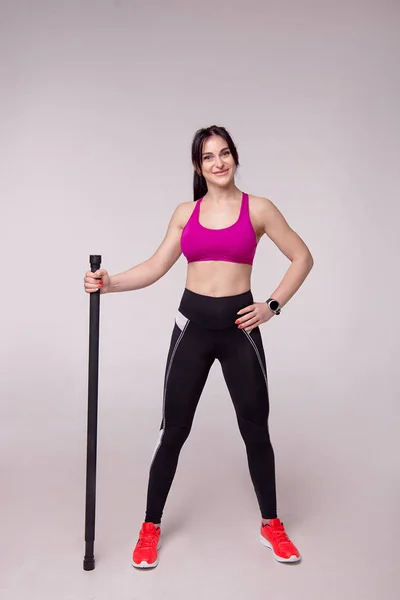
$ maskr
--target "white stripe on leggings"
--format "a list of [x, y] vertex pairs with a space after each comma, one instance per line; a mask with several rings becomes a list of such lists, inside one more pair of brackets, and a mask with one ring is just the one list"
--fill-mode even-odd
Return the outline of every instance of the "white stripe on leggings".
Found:
[[268, 392], [268, 383], [267, 374], [264, 368], [257, 346], [254, 341], [249, 332], [248, 333], [245, 329], [241, 329], [242, 332], [246, 334], [247, 337], [251, 343], [256, 353], [265, 381]]
[[169, 364], [167, 365], [164, 388], [163, 397], [162, 422], [164, 426], [160, 429], [159, 436], [156, 447], [153, 453], [152, 459], [150, 465], [150, 470], [156, 455], [161, 445], [163, 436], [165, 429], [165, 408], [166, 392], [169, 375], [171, 370], [172, 364], [174, 358], [178, 347], [185, 333], [190, 321], [187, 319], [185, 324], [176, 342], [170, 358]]

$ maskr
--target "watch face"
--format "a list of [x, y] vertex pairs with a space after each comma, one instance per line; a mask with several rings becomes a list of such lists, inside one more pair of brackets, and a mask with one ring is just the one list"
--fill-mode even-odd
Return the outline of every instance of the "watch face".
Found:
[[269, 304], [269, 305], [271, 309], [271, 310], [275, 310], [278, 309], [279, 305], [278, 301], [274, 300], [272, 300]]

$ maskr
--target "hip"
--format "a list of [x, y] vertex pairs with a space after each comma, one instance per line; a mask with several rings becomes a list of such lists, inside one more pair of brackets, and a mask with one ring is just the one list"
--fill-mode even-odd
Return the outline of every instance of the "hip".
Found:
[[180, 302], [178, 311], [188, 319], [198, 325], [207, 329], [217, 330], [232, 327], [236, 327], [235, 322], [238, 317], [237, 312], [254, 302], [252, 293], [250, 289], [242, 293], [225, 296], [212, 296], [200, 294], [189, 289], [185, 288]]

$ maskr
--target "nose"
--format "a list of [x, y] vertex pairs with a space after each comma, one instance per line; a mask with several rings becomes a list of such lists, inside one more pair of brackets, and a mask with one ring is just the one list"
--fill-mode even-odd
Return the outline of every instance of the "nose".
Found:
[[216, 159], [215, 164], [217, 167], [222, 169], [224, 167], [224, 163], [221, 157], [219, 156], [217, 156]]

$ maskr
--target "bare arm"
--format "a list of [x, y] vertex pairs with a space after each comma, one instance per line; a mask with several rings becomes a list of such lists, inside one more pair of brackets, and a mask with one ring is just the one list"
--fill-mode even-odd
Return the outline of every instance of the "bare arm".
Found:
[[181, 203], [175, 210], [172, 216], [164, 239], [159, 247], [153, 255], [147, 260], [126, 271], [110, 276], [110, 284], [106, 290], [102, 290], [103, 293], [127, 291], [141, 289], [151, 285], [157, 281], [168, 272], [171, 267], [176, 263], [181, 254], [180, 240], [183, 227], [186, 221], [185, 219], [189, 203]]
[[281, 282], [275, 290], [270, 296], [279, 301], [280, 305], [284, 306], [292, 297], [300, 287], [313, 267], [314, 261], [312, 256], [307, 246], [297, 233], [291, 228], [279, 210], [271, 201], [264, 198], [257, 198], [257, 210], [259, 222], [262, 230], [275, 244], [281, 251], [292, 263], [285, 274]]

